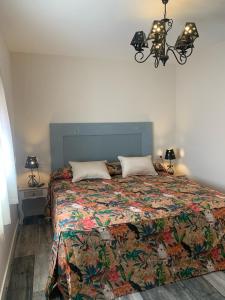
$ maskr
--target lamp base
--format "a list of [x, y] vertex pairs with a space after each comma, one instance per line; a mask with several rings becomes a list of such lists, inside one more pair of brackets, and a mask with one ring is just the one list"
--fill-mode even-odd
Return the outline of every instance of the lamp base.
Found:
[[28, 186], [34, 188], [32, 187], [36, 187], [39, 186], [39, 182], [36, 180], [35, 175], [34, 176], [33, 174], [28, 176], [29, 178], [28, 182]]
[[171, 175], [174, 175], [174, 172], [173, 165], [168, 165], [167, 173]]

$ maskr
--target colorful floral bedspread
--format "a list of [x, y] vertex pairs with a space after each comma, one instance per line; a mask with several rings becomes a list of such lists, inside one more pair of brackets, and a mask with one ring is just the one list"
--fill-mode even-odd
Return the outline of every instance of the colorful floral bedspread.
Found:
[[116, 177], [111, 180], [94, 180], [84, 181], [74, 184], [69, 180], [60, 180], [52, 182], [51, 186], [52, 198], [52, 212], [55, 235], [51, 258], [49, 278], [47, 288], [47, 295], [50, 295], [56, 284], [66, 299], [111, 299], [134, 292], [141, 291], [178, 280], [200, 275], [217, 270], [225, 270], [225, 195], [197, 184], [184, 177], [156, 176], [134, 176], [124, 179]]

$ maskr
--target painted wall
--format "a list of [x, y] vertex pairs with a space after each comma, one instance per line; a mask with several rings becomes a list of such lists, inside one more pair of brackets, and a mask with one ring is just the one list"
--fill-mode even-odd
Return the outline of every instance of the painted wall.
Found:
[[182, 151], [183, 158], [181, 162], [184, 168], [186, 168], [190, 175], [200, 181], [225, 191], [225, 159], [224, 157], [225, 149], [225, 59], [224, 55], [225, 49], [225, 43], [213, 46], [213, 49], [206, 49], [202, 52], [196, 52], [185, 67], [181, 67], [177, 69], [176, 78], [176, 119], [177, 145]]
[[27, 154], [35, 154], [39, 157], [42, 180], [47, 178], [50, 168], [49, 133], [49, 123], [54, 122], [121, 122], [150, 121], [154, 122], [155, 144], [155, 153], [175, 143], [175, 67], [171, 65], [155, 70], [151, 63], [140, 65], [134, 62], [94, 60], [86, 60], [67, 57], [42, 55], [12, 54], [13, 78], [15, 102], [16, 142], [17, 167], [20, 175], [20, 182], [27, 181], [24, 166], [25, 159]]
[[70, 57], [42, 55], [12, 54], [13, 80], [15, 97], [16, 147], [18, 173], [20, 174], [20, 182], [26, 182], [26, 175], [24, 167], [24, 162], [27, 154], [35, 154], [39, 157], [42, 179], [46, 180], [50, 169], [49, 138], [48, 126], [50, 122], [111, 122], [134, 121], [153, 121], [155, 134], [155, 155], [161, 150], [176, 143], [184, 156], [180, 165], [181, 173], [186, 172], [195, 178], [208, 184], [224, 189], [224, 176], [223, 157], [225, 142], [223, 138], [224, 126], [224, 120], [223, 116], [225, 107], [223, 97], [223, 81], [225, 60], [223, 56], [225, 44], [214, 47], [215, 55], [211, 55], [212, 49], [208, 52], [196, 51], [187, 64], [183, 67], [176, 67], [171, 65], [155, 70], [151, 63], [140, 65], [134, 62], [74, 59]]
[[[0, 299], [2, 292], [3, 282], [5, 275], [7, 264], [10, 249], [13, 236], [16, 226], [18, 218], [17, 215], [17, 205], [13, 205], [11, 208], [11, 216], [12, 224], [5, 226], [4, 231], [4, 236], [0, 238]], [[0, 74], [4, 85], [7, 103], [11, 124], [13, 130], [14, 118], [13, 109], [12, 92], [11, 77], [10, 60], [10, 56], [3, 40], [0, 35]]]

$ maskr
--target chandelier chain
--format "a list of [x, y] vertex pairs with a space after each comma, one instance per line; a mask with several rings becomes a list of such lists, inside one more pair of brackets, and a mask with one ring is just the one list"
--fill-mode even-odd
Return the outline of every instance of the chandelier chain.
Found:
[[166, 7], [167, 4], [165, 2], [164, 7], [164, 19], [166, 19], [167, 13], [167, 5]]

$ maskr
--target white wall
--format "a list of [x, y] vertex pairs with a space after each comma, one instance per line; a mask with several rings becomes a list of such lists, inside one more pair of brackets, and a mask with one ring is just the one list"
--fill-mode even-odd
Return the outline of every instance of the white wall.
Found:
[[225, 191], [225, 96], [225, 43], [218, 45], [214, 45], [212, 49], [202, 51], [194, 54], [186, 65], [177, 69], [176, 78], [176, 108], [177, 119], [176, 117], [177, 146], [183, 150], [184, 154], [182, 162], [187, 169], [190, 175], [198, 180]]
[[[15, 102], [16, 142], [17, 165], [19, 174], [24, 173], [24, 163], [27, 154], [35, 154], [39, 157], [42, 179], [49, 173], [50, 167], [49, 136], [49, 123], [54, 122], [121, 122], [150, 121], [154, 122], [155, 145], [155, 154], [160, 149], [173, 145], [175, 141], [175, 67], [170, 65], [165, 68], [155, 70], [152, 63], [140, 65], [134, 62], [94, 60], [85, 60], [59, 56], [16, 54], [12, 54], [13, 78]], [[21, 182], [26, 181], [26, 174], [20, 177]]]
[[[3, 284], [3, 280], [5, 275], [9, 253], [9, 249], [10, 249], [13, 236], [16, 227], [17, 221], [17, 205], [13, 205], [11, 208], [11, 216], [12, 224], [5, 226], [4, 231], [4, 236], [0, 240], [0, 299], [1, 297], [2, 290]], [[4, 85], [7, 103], [11, 124], [12, 129], [13, 127], [14, 120], [13, 109], [12, 93], [11, 84], [11, 79], [10, 60], [10, 56], [3, 40], [0, 35], [0, 74]]]
[[36, 154], [39, 158], [41, 165], [42, 179], [46, 180], [50, 169], [49, 136], [48, 127], [50, 122], [104, 122], [149, 121], [154, 122], [155, 143], [155, 155], [160, 150], [175, 144], [175, 130], [176, 132], [176, 146], [181, 149], [184, 154], [180, 167], [184, 169], [193, 177], [210, 185], [224, 189], [224, 162], [223, 158], [225, 145], [224, 132], [224, 111], [225, 107], [223, 84], [225, 59], [223, 55], [225, 44], [221, 44], [207, 51], [196, 51], [185, 66], [175, 68], [171, 65], [155, 70], [151, 63], [141, 64], [118, 61], [90, 60], [78, 59], [70, 57], [42, 55], [12, 54], [13, 77], [15, 102], [16, 142], [17, 165], [21, 183], [25, 182], [27, 174], [25, 174], [24, 163], [27, 154]]

